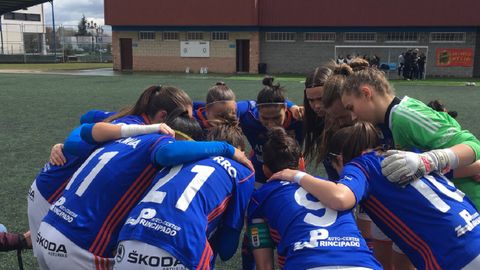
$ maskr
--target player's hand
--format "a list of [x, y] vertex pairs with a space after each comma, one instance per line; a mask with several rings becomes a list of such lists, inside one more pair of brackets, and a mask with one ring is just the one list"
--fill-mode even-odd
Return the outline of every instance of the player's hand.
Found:
[[237, 148], [235, 148], [235, 151], [233, 156], [232, 159], [244, 165], [248, 168], [253, 172], [255, 171], [252, 163], [245, 154], [244, 152]]
[[290, 110], [291, 111], [294, 118], [295, 119], [301, 121], [303, 120], [303, 118], [305, 110], [303, 106], [302, 106], [295, 105], [291, 107]]
[[25, 239], [26, 243], [26, 248], [28, 249], [32, 249], [32, 244], [31, 233], [32, 232], [28, 231], [23, 234], [23, 235]]
[[56, 144], [52, 147], [49, 162], [52, 164], [58, 166], [63, 166], [67, 161], [63, 153], [63, 144], [59, 143], [60, 144]]
[[424, 175], [427, 173], [425, 166], [418, 154], [411, 152], [395, 150], [390, 150], [385, 153], [385, 158], [381, 163], [383, 175], [391, 182], [396, 183], [403, 186]]
[[458, 160], [455, 154], [449, 149], [436, 149], [438, 150], [433, 150], [420, 154], [405, 151], [393, 150], [386, 151], [385, 158], [382, 162], [382, 174], [387, 177], [389, 181], [397, 183], [403, 186], [410, 182], [434, 171], [438, 171], [441, 172], [445, 170], [450, 170], [450, 166], [454, 168], [458, 165]]
[[297, 173], [301, 171], [298, 170], [286, 169], [284, 169], [273, 174], [267, 181], [268, 182], [274, 180], [281, 180], [290, 182], [294, 182], [294, 178]]
[[164, 123], [160, 123], [159, 126], [159, 133], [167, 135], [174, 137], [175, 137], [175, 131], [166, 124]]

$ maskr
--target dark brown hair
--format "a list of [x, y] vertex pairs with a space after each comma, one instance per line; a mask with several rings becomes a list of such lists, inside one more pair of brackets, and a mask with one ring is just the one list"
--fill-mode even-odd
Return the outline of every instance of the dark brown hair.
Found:
[[245, 151], [246, 146], [244, 138], [243, 133], [239, 125], [238, 119], [237, 119], [235, 114], [226, 112], [221, 114], [219, 118], [208, 122], [213, 126], [208, 130], [207, 136], [207, 140], [225, 141], [229, 143], [235, 147]]
[[301, 151], [299, 146], [296, 140], [289, 136], [286, 132], [282, 127], [272, 127], [268, 132], [267, 137], [269, 138], [263, 147], [263, 154], [264, 164], [269, 168], [272, 173], [274, 173], [287, 168], [292, 169], [298, 169], [298, 165]]
[[[275, 103], [284, 103], [286, 100], [285, 92], [284, 88], [279, 85], [281, 84], [273, 84], [274, 78], [270, 76], [265, 76], [262, 82], [264, 86], [264, 87], [258, 94], [257, 99], [256, 101], [258, 105], [264, 104]], [[273, 107], [276, 104], [272, 104]]]
[[350, 126], [341, 128], [334, 134], [329, 142], [328, 149], [329, 155], [342, 155], [344, 164], [348, 163], [354, 158], [360, 156], [365, 150], [374, 149], [379, 146], [379, 140], [378, 133], [373, 124], [366, 122], [357, 122]]
[[207, 94], [206, 99], [207, 106], [213, 102], [220, 101], [235, 101], [236, 97], [235, 94], [232, 89], [231, 89], [223, 82], [217, 82], [214, 86], [209, 89]]
[[438, 100], [431, 100], [427, 105], [431, 108], [437, 111], [441, 112], [445, 112], [449, 114], [452, 118], [456, 118], [458, 115], [459, 114], [455, 111], [449, 111], [443, 103], [442, 103]]
[[168, 126], [176, 131], [179, 131], [189, 136], [196, 141], [200, 141], [204, 140], [204, 133], [198, 122], [195, 118], [190, 117], [187, 111], [181, 108], [177, 108], [170, 113], [165, 121]]
[[322, 87], [333, 72], [329, 67], [318, 67], [306, 77], [305, 84], [303, 106], [304, 104], [305, 113], [303, 123], [303, 131], [304, 137], [303, 146], [305, 159], [310, 161], [313, 164], [318, 165], [322, 160], [319, 155], [318, 155], [322, 140], [322, 135], [325, 123], [325, 117], [319, 117], [311, 107], [306, 94], [308, 88]]
[[134, 106], [123, 110], [118, 113], [111, 116], [104, 121], [107, 123], [127, 115], [139, 115], [144, 114], [152, 119], [160, 110], [166, 110], [167, 115], [177, 108], [181, 108], [186, 110], [188, 106], [192, 107], [192, 101], [186, 92], [176, 87], [172, 86], [151, 86], [143, 91]]

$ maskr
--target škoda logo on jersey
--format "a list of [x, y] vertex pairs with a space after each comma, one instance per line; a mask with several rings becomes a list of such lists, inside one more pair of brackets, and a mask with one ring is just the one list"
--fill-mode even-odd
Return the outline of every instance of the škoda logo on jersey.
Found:
[[48, 255], [56, 257], [67, 257], [67, 251], [65, 245], [56, 243], [45, 238], [39, 233], [38, 231], [36, 240], [37, 244], [46, 250], [48, 250]]
[[135, 250], [128, 253], [127, 262], [134, 264], [138, 264], [147, 266], [156, 267], [162, 267], [159, 269], [167, 268], [170, 270], [181, 270], [186, 269], [181, 262], [175, 258], [171, 256], [161, 256], [163, 257], [156, 256], [146, 255], [139, 253]]

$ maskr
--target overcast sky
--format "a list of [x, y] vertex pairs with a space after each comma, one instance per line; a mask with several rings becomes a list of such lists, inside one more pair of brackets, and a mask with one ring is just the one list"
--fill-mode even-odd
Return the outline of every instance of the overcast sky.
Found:
[[[58, 26], [59, 24], [66, 25], [71, 25], [76, 26], [84, 14], [88, 21], [92, 20], [98, 24], [104, 25], [104, 17], [103, 0], [53, 0], [54, 4], [55, 22]], [[51, 9], [51, 3], [45, 3], [44, 6], [45, 19], [47, 24], [52, 24]]]

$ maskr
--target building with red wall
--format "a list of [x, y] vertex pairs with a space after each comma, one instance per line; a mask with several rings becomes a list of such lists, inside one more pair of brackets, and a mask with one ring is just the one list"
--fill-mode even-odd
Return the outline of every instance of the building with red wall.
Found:
[[367, 0], [361, 1], [329, 1], [245, 0], [239, 1], [225, 0], [185, 1], [145, 0], [133, 1], [121, 0], [105, 0], [105, 20], [113, 29], [112, 49], [114, 56], [114, 69], [124, 69], [156, 71], [184, 71], [188, 68], [195, 73], [202, 67], [208, 67], [209, 72], [229, 73], [240, 72], [257, 73], [260, 62], [272, 73], [304, 73], [332, 59], [348, 55], [378, 55], [381, 62], [394, 68], [398, 61], [398, 55], [406, 50], [416, 48], [427, 55], [427, 74], [435, 76], [455, 76], [468, 77], [480, 75], [480, 17], [478, 13], [480, 2], [473, 0], [441, 1], [426, 0], [382, 1]]

